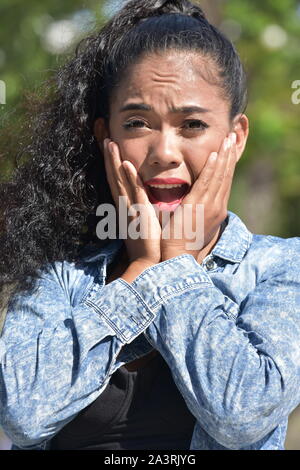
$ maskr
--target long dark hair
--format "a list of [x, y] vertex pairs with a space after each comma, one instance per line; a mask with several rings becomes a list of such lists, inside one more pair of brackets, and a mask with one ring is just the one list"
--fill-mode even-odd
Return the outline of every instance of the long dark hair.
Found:
[[98, 31], [80, 42], [72, 60], [60, 68], [49, 81], [46, 96], [28, 120], [29, 139], [21, 149], [22, 157], [9, 182], [2, 182], [0, 186], [1, 209], [0, 214], [0, 290], [4, 285], [13, 283], [16, 291], [31, 289], [40, 269], [48, 263], [61, 260], [73, 261], [77, 259], [83, 246], [90, 244], [100, 245], [106, 242], [96, 239], [96, 207], [102, 203], [114, 203], [106, 178], [103, 157], [93, 134], [93, 125], [98, 116], [104, 117], [109, 123], [109, 106], [111, 94], [128, 67], [145, 54], [172, 48], [197, 52], [210, 58], [214, 71], [212, 78], [220, 86], [231, 105], [230, 119], [244, 110], [246, 102], [246, 85], [245, 74], [238, 55], [232, 43], [215, 27], [208, 22], [200, 7], [187, 0], [131, 0], [121, 10]]

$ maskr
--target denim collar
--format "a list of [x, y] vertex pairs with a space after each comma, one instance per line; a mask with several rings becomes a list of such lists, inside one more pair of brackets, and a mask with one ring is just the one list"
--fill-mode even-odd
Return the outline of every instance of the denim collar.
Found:
[[[247, 251], [248, 250], [252, 240], [252, 234], [246, 227], [244, 223], [240, 220], [238, 216], [228, 210], [227, 224], [218, 242], [215, 246], [210, 255], [211, 256], [215, 256], [231, 262], [241, 262]], [[99, 247], [94, 246], [85, 248], [82, 253], [81, 260], [87, 263], [92, 263], [103, 259], [108, 266], [114, 259], [119, 251], [123, 247], [124, 241], [121, 239], [110, 240], [99, 252]]]
[[211, 253], [212, 256], [216, 256], [225, 260], [233, 262], [241, 262], [249, 248], [251, 244], [253, 236], [251, 232], [247, 228], [237, 215], [229, 211], [228, 210], [227, 225], [222, 234], [218, 242], [213, 249]]

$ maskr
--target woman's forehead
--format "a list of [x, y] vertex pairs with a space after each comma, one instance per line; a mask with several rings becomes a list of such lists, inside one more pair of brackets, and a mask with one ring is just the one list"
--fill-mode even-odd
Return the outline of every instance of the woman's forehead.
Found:
[[225, 101], [227, 106], [227, 100], [223, 98], [222, 90], [220, 88], [215, 65], [202, 56], [198, 57], [193, 54], [185, 53], [182, 51], [173, 51], [163, 54], [152, 54], [142, 58], [138, 63], [132, 65], [122, 79], [116, 89], [113, 97], [112, 104], [123, 107], [130, 102], [150, 102], [162, 99], [169, 104], [170, 108], [178, 107], [199, 100], [203, 103], [212, 103], [216, 106], [220, 106], [220, 101]]
[[137, 77], [143, 76], [146, 77], [150, 73], [159, 76], [166, 77], [174, 75], [180, 76], [183, 81], [194, 80], [198, 77], [212, 78], [213, 76], [217, 77], [217, 69], [212, 59], [191, 51], [169, 50], [165, 52], [159, 52], [145, 55], [139, 59], [136, 63], [130, 65], [124, 75], [124, 80], [128, 79], [133, 80]]

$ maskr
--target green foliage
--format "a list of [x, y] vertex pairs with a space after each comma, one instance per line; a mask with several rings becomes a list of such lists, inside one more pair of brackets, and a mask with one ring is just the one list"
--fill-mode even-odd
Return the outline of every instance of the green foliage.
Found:
[[[229, 0], [224, 9], [225, 18], [232, 18], [240, 24], [242, 33], [239, 39], [235, 44], [245, 64], [249, 79], [249, 105], [246, 113], [250, 120], [250, 133], [247, 147], [236, 174], [236, 178], [244, 181], [244, 198], [239, 197], [239, 184], [233, 187], [232, 208], [239, 213], [243, 213], [245, 219], [250, 219], [254, 229], [258, 227], [263, 231], [283, 236], [299, 236], [300, 232], [299, 204], [300, 198], [299, 118], [300, 112], [300, 105], [293, 104], [291, 98], [294, 91], [291, 87], [293, 82], [300, 79], [300, 4], [294, 0], [267, 0], [262, 3], [258, 0]], [[273, 49], [265, 45], [262, 39], [265, 28], [271, 25], [278, 25], [287, 35], [285, 43], [280, 47]], [[249, 201], [254, 198], [260, 207], [265, 199], [259, 200], [259, 194], [270, 190], [269, 204], [260, 213], [265, 215], [261, 221], [249, 214]], [[261, 167], [261, 161], [267, 161], [271, 177], [263, 179], [265, 184], [261, 188], [251, 177], [256, 167]]]
[[1, 22], [0, 35], [0, 48], [5, 56], [5, 60], [0, 70], [0, 76], [7, 84], [7, 100], [9, 108], [18, 103], [23, 90], [28, 88], [32, 89], [48, 77], [52, 70], [57, 68], [59, 64], [65, 59], [65, 55], [58, 56], [47, 52], [43, 46], [43, 35], [48, 25], [53, 21], [68, 19], [77, 11], [84, 9], [90, 9], [95, 15], [98, 21], [101, 17], [101, 10], [102, 2], [92, 0], [88, 2], [81, 0], [50, 0], [43, 2], [36, 0], [29, 0], [25, 2], [21, 0], [1, 0], [0, 11]]

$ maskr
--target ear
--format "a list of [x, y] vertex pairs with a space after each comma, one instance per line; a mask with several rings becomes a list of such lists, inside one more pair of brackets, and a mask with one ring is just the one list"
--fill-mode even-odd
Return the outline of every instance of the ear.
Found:
[[232, 128], [232, 132], [236, 133], [237, 140], [236, 141], [237, 156], [237, 160], [238, 162], [242, 155], [245, 148], [249, 132], [249, 121], [246, 115], [244, 114], [239, 114], [234, 118]]
[[110, 137], [109, 129], [107, 127], [104, 118], [99, 117], [95, 120], [93, 128], [94, 134], [98, 142], [99, 146], [103, 153], [104, 149], [103, 143], [105, 139]]

